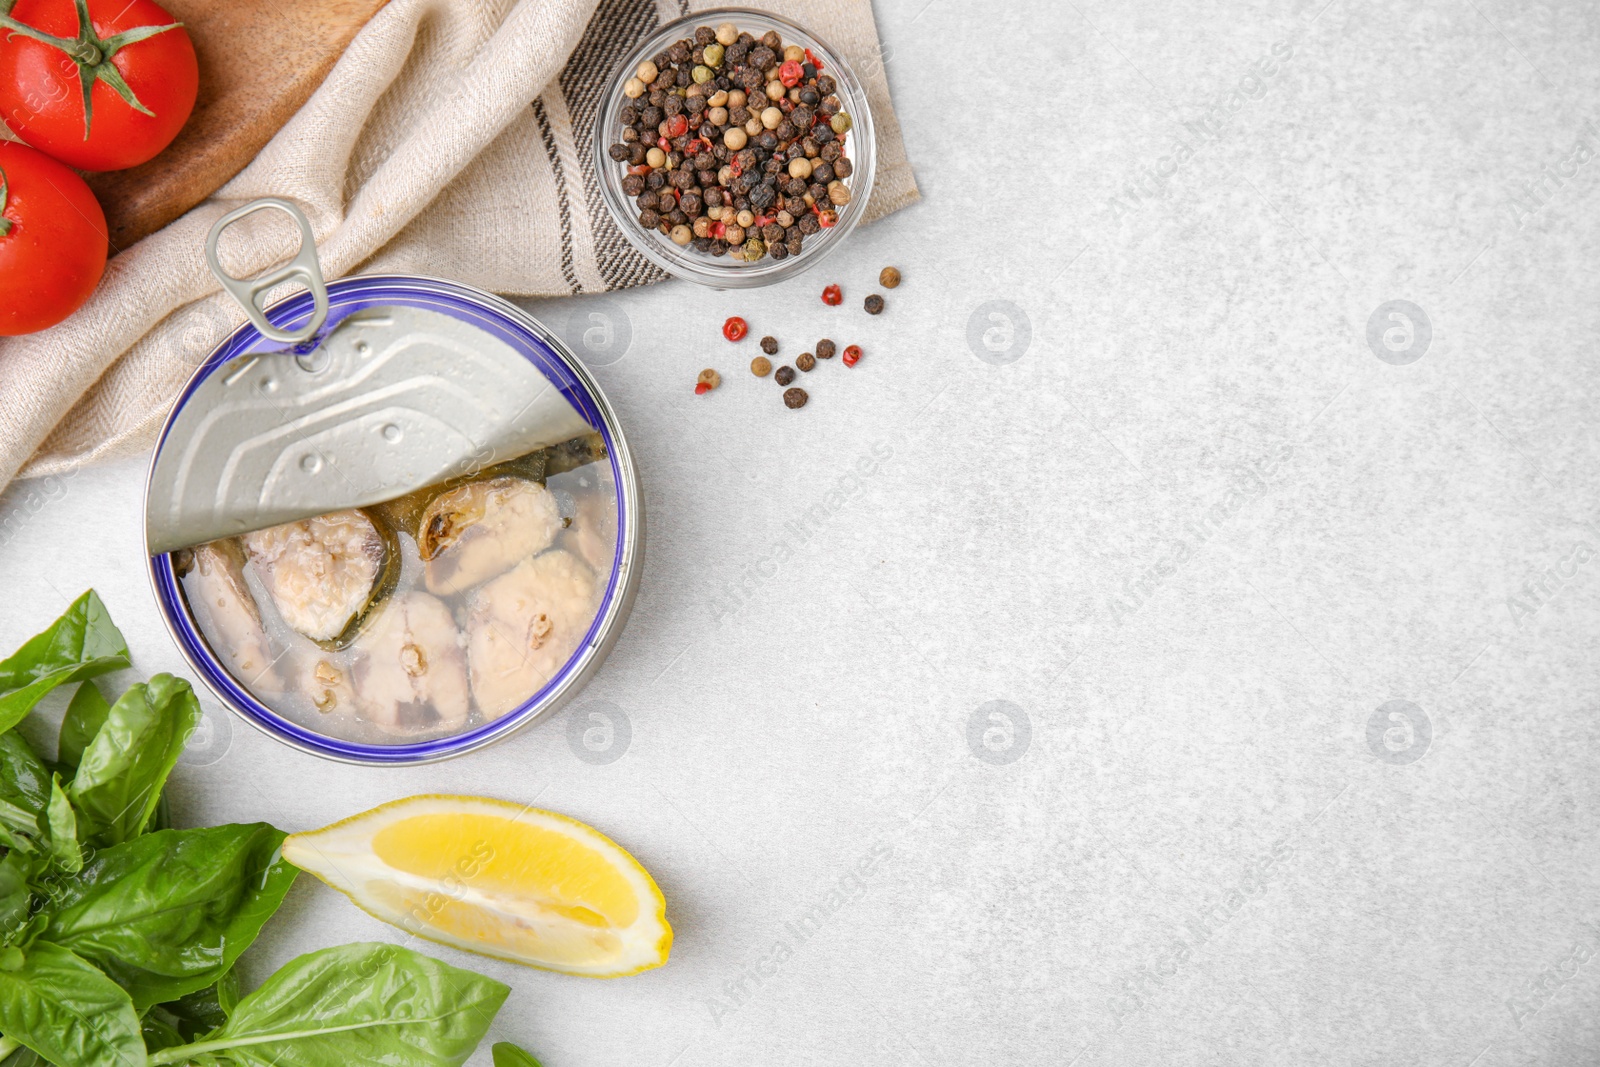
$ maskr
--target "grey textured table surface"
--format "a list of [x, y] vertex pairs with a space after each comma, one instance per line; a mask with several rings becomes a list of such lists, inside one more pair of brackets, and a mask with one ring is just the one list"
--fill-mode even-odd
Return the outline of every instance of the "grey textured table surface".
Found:
[[[879, 0], [887, 62], [925, 202], [864, 232], [817, 273], [760, 294], [721, 295], [680, 284], [534, 308], [552, 322], [604, 323], [632, 335], [596, 368], [642, 460], [650, 517], [648, 567], [631, 625], [581, 707], [490, 752], [432, 768], [356, 771], [301, 756], [216, 713], [173, 787], [180, 820], [268, 820], [299, 830], [414, 791], [478, 792], [531, 800], [593, 822], [632, 849], [661, 880], [678, 938], [667, 968], [603, 984], [439, 952], [515, 986], [496, 1028], [559, 1067], [786, 1064], [1593, 1064], [1600, 1061], [1600, 694], [1595, 341], [1600, 320], [1600, 8], [1588, 0], [970, 3]], [[5, 494], [1, 646], [12, 647], [93, 584], [129, 634], [141, 673], [182, 667], [156, 616], [140, 560], [141, 465], [125, 464]], [[866, 347], [858, 368], [826, 363], [806, 379], [811, 405], [790, 413], [716, 329], [734, 311], [796, 353], [824, 335]], [[255, 976], [307, 948], [396, 934], [304, 878], [246, 967]], [[906, 274], [879, 319], [859, 311], [884, 263]], [[709, 398], [691, 396], [694, 373], [711, 364], [726, 380]], [[844, 308], [816, 300], [824, 281], [845, 285]], [[599, 731], [574, 748], [567, 728], [578, 715]], [[601, 713], [627, 718], [604, 753]]]

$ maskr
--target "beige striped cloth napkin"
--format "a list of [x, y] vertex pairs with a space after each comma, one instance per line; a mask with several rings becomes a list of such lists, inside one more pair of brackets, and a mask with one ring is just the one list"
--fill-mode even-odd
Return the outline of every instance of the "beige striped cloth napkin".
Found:
[[[508, 295], [556, 295], [603, 291], [657, 281], [663, 275], [631, 249], [608, 216], [597, 190], [590, 139], [604, 84], [624, 52], [656, 26], [707, 5], [665, 0], [393, 0], [359, 34], [317, 93], [247, 168], [203, 204], [156, 234], [115, 254], [97, 294], [66, 323], [36, 335], [0, 340], [0, 488], [14, 477], [60, 475], [97, 460], [135, 454], [149, 448], [175, 394], [213, 346], [244, 318], [207, 271], [202, 248], [207, 231], [221, 214], [263, 195], [295, 200], [312, 220], [324, 274], [332, 278], [359, 271], [419, 273], [455, 279]], [[763, 7], [813, 29], [844, 55], [867, 86], [876, 126], [878, 166], [868, 217], [874, 219], [916, 201], [918, 194], [894, 115], [869, 0], [767, 0]], [[226, 232], [222, 259], [237, 277], [258, 272], [292, 255], [296, 238], [281, 218], [252, 217]]]

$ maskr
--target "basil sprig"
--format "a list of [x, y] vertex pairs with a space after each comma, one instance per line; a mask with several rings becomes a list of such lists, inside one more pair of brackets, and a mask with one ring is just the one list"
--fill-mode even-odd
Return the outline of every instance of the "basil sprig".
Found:
[[[91, 679], [130, 666], [127, 644], [92, 590], [0, 667], [0, 1067], [327, 1067], [331, 1064], [383, 1063], [392, 1067], [460, 1067], [482, 1039], [509, 991], [503, 984], [398, 946], [361, 943], [316, 951], [289, 962], [255, 991], [241, 997], [234, 965], [279, 907], [298, 872], [280, 856], [285, 833], [263, 822], [188, 829], [167, 828], [162, 791], [202, 713], [189, 683], [165, 673], [132, 686], [110, 702]], [[60, 730], [55, 762], [41, 757], [14, 728], [47, 693], [77, 682]], [[494, 1062], [524, 1067], [532, 1058], [507, 1060], [498, 1046]]]

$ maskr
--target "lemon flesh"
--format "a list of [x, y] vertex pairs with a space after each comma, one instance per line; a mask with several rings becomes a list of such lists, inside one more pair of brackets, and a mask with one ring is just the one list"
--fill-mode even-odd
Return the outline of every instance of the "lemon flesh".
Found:
[[367, 912], [416, 936], [514, 962], [575, 975], [616, 978], [665, 964], [672, 938], [662, 894], [648, 872], [622, 848], [592, 827], [556, 813], [487, 798], [428, 795], [393, 802], [316, 831], [289, 836], [282, 849], [286, 859], [345, 894]]

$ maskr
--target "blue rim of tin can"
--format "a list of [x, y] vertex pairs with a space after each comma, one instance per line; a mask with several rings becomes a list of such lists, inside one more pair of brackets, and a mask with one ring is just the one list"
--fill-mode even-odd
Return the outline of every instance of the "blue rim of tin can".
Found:
[[[400, 305], [441, 312], [484, 329], [530, 360], [604, 439], [617, 496], [617, 533], [612, 567], [596, 618], [578, 649], [556, 675], [524, 703], [493, 721], [456, 735], [411, 744], [375, 745], [344, 741], [311, 730], [271, 711], [230, 675], [209, 649], [195, 624], [181, 590], [170, 553], [149, 556], [150, 575], [158, 606], [184, 658], [213, 693], [247, 722], [292, 747], [344, 763], [401, 765], [433, 762], [462, 755], [497, 742], [562, 706], [599, 666], [627, 618], [642, 563], [642, 503], [631, 458], [613, 412], [597, 384], [565, 345], [536, 319], [499, 297], [464, 284], [419, 276], [366, 274], [327, 283], [331, 322], [367, 308]], [[248, 321], [214, 349], [176, 399], [152, 454], [151, 471], [178, 414], [202, 382], [232, 360], [248, 353], [291, 348], [268, 341]], [[291, 329], [307, 321], [313, 308], [312, 294], [303, 291], [266, 309], [266, 317], [275, 327]]]

